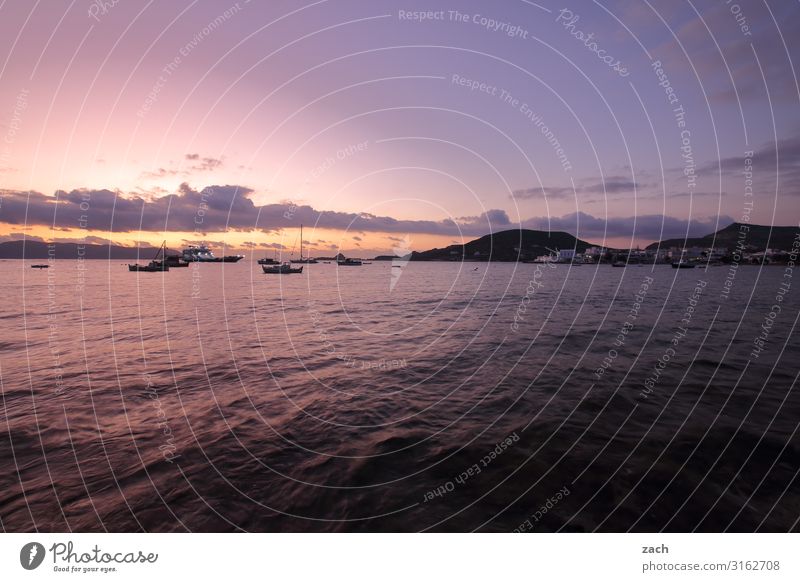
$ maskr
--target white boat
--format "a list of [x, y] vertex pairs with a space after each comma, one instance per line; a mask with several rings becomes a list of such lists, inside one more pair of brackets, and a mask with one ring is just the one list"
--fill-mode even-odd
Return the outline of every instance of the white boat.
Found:
[[198, 245], [190, 245], [182, 251], [182, 259], [188, 263], [195, 262], [212, 262], [216, 263], [221, 262], [237, 262], [242, 259], [245, 255], [230, 255], [222, 257], [216, 257], [207, 245], [203, 244]]

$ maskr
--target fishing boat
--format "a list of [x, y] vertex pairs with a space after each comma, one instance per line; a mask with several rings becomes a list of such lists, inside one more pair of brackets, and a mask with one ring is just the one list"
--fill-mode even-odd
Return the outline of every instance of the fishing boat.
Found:
[[35, 264], [31, 265], [31, 268], [38, 269], [45, 269], [49, 268], [49, 265], [45, 264]]
[[292, 267], [290, 263], [283, 263], [276, 265], [262, 265], [262, 269], [265, 274], [291, 274], [302, 273], [304, 267]]
[[257, 260], [257, 263], [261, 265], [280, 265], [281, 263], [277, 258], [277, 250], [275, 250], [274, 258], [264, 257]]
[[221, 257], [216, 257], [207, 245], [203, 244], [197, 245], [190, 245], [182, 251], [182, 258], [186, 263], [197, 262], [208, 262], [217, 263], [222, 262], [226, 263], [231, 262], [237, 262], [242, 259], [245, 255], [229, 255]]
[[303, 226], [301, 223], [300, 228], [300, 258], [295, 260], [291, 260], [291, 263], [298, 264], [315, 264], [319, 262], [316, 259], [308, 257], [303, 257]]
[[337, 266], [360, 266], [364, 263], [359, 259], [346, 258], [337, 260]]
[[[169, 271], [169, 266], [166, 259], [166, 240], [164, 241], [153, 258], [148, 265], [132, 264], [128, 265], [130, 272], [160, 272]], [[159, 255], [165, 258], [158, 260]]]
[[680, 261], [674, 262], [672, 264], [672, 268], [679, 269], [685, 269], [694, 268], [697, 266], [693, 263], [692, 263], [682, 260], [678, 260]]

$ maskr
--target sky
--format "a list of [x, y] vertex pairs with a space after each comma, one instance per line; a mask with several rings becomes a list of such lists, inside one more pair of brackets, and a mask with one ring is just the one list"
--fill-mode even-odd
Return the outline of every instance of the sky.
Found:
[[735, 221], [796, 226], [800, 220], [800, 88], [794, 62], [800, 62], [800, 2], [734, 0], [660, 2], [511, 0], [502, 2], [250, 1], [6, 0], [0, 7], [0, 242], [22, 238], [158, 245], [165, 238], [173, 249], [197, 240], [262, 254], [297, 247], [301, 223], [309, 253], [363, 255], [441, 247], [512, 227], [563, 230], [596, 244], [628, 248], [666, 238], [709, 234]]

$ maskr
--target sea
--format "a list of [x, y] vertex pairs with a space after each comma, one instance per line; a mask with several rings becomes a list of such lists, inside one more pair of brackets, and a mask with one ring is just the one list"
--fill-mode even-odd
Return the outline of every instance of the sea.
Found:
[[509, 532], [799, 531], [800, 413], [798, 316], [800, 279], [782, 265], [673, 269], [668, 265], [631, 266], [456, 262], [373, 262], [362, 266], [306, 265], [302, 274], [264, 275], [252, 256], [237, 263], [197, 264], [163, 273], [131, 273], [122, 261], [57, 260], [37, 271], [25, 260], [0, 260], [0, 463], [0, 527], [7, 532], [384, 532], [388, 531]]

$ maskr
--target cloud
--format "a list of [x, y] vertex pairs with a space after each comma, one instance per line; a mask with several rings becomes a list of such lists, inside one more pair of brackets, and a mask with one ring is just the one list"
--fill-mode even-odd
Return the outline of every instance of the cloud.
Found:
[[162, 167], [154, 171], [141, 172], [140, 177], [147, 179], [156, 179], [169, 177], [177, 175], [179, 173], [178, 170], [168, 170]]
[[172, 167], [168, 168], [160, 167], [154, 171], [146, 171], [141, 173], [140, 177], [146, 179], [159, 179], [177, 176], [188, 178], [196, 174], [215, 170], [223, 166], [223, 158], [203, 157], [199, 154], [195, 153], [193, 154], [185, 154], [184, 159], [189, 162], [193, 162], [188, 165], [182, 165], [178, 167]]
[[[506, 211], [492, 208], [481, 215], [439, 220], [404, 220], [370, 214], [317, 210], [309, 206], [294, 207], [288, 204], [255, 205], [250, 197], [253, 192], [250, 188], [235, 185], [211, 186], [198, 191], [183, 183], [177, 193], [151, 200], [136, 196], [125, 196], [109, 190], [75, 190], [50, 196], [32, 192], [28, 204], [28, 193], [9, 191], [3, 193], [3, 204], [0, 208], [0, 222], [21, 227], [39, 225], [58, 228], [78, 228], [83, 219], [88, 229], [111, 232], [152, 231], [171, 231], [196, 232], [196, 240], [206, 239], [205, 234], [230, 230], [271, 232], [286, 228], [297, 228], [301, 223], [309, 227], [350, 232], [356, 242], [360, 242], [363, 237], [352, 233], [385, 232], [388, 239], [397, 242], [403, 240], [401, 235], [416, 233], [462, 237], [479, 237], [491, 232], [522, 227], [541, 230], [566, 231], [586, 240], [599, 241], [603, 239], [627, 237], [652, 240], [684, 236], [687, 232], [692, 236], [708, 234], [733, 222], [730, 216], [696, 217], [689, 220], [655, 214], [605, 219], [581, 212], [549, 217], [534, 217], [519, 223], [511, 221]], [[271, 243], [262, 247], [284, 249], [282, 245]], [[222, 246], [223, 242], [206, 241], [215, 246]]]
[[549, 199], [573, 197], [574, 193], [572, 187], [546, 186], [540, 186], [513, 190], [509, 198], [519, 200], [540, 199], [544, 200], [545, 198]]
[[540, 186], [514, 190], [510, 197], [517, 200], [543, 199], [563, 199], [572, 198], [578, 193], [603, 193], [610, 194], [614, 193], [631, 192], [642, 188], [642, 184], [634, 181], [624, 176], [608, 176], [608, 177], [589, 180], [583, 185], [573, 187], [549, 186]]
[[621, 176], [611, 176], [600, 182], [579, 188], [583, 191], [601, 193], [615, 193], [633, 191], [641, 188], [641, 184]]
[[[795, 2], [772, 3], [768, 8], [761, 0], [737, 0], [737, 2], [713, 2], [702, 8], [700, 17], [683, 15], [680, 22], [673, 21], [674, 38], [670, 35], [667, 41], [651, 49], [667, 66], [668, 70], [683, 71], [693, 79], [696, 71], [712, 102], [724, 104], [736, 103], [737, 97], [744, 102], [766, 100], [768, 90], [771, 101], [796, 101], [798, 96], [794, 76], [786, 73], [792, 68], [792, 60], [797, 58], [796, 45], [790, 41], [800, 35], [800, 13]], [[748, 23], [750, 36], [743, 35], [731, 10], [734, 3]], [[670, 3], [660, 3], [658, 11], [665, 7]], [[651, 23], [657, 18], [651, 10]], [[788, 46], [788, 52], [782, 41], [781, 34]]]
[[[764, 144], [754, 151], [752, 159], [754, 178], [762, 187], [763, 191], [774, 190], [775, 179], [779, 178], [781, 195], [795, 196], [800, 195], [800, 136], [795, 136]], [[739, 156], [725, 158], [705, 164], [698, 169], [702, 172], [711, 172], [716, 173], [720, 170], [724, 174], [741, 176], [744, 169], [744, 158]], [[763, 187], [770, 183], [771, 188]]]
[[17, 225], [41, 225], [57, 228], [84, 228], [110, 232], [153, 231], [192, 231], [201, 234], [231, 230], [246, 231], [257, 230], [268, 232], [283, 228], [294, 228], [302, 224], [317, 228], [356, 232], [417, 233], [473, 236], [507, 228], [512, 224], [505, 210], [492, 209], [480, 215], [454, 220], [403, 220], [366, 213], [352, 213], [315, 209], [307, 205], [295, 207], [288, 203], [257, 205], [251, 200], [252, 188], [235, 185], [211, 185], [199, 191], [183, 182], [176, 193], [154, 198], [138, 194], [125, 195], [109, 190], [76, 189], [69, 192], [59, 191], [52, 196], [36, 192], [3, 191], [3, 204], [0, 208], [0, 222]]
[[223, 160], [220, 158], [206, 157], [202, 157], [198, 154], [188, 154], [184, 157], [188, 160], [198, 162], [190, 166], [186, 172], [187, 174], [197, 172], [201, 172], [210, 171], [218, 168], [223, 165]]

